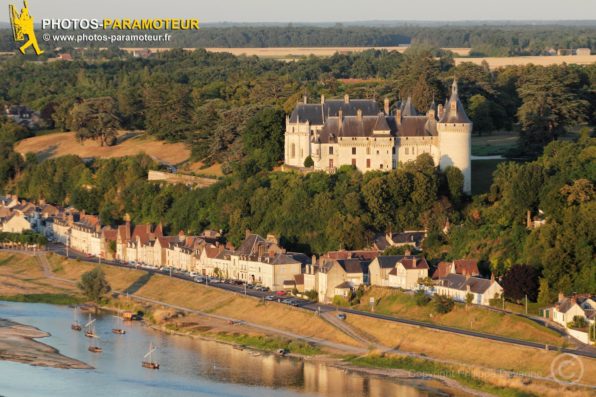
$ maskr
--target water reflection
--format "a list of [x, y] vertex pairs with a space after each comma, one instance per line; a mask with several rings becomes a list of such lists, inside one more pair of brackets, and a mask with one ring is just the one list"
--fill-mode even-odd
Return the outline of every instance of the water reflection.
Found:
[[[97, 317], [96, 328], [104, 353], [95, 354], [88, 351], [89, 340], [83, 333], [70, 330], [73, 315], [70, 309], [51, 305], [12, 303], [0, 304], [0, 317], [35, 326], [51, 333], [51, 337], [40, 340], [59, 349], [62, 354], [90, 363], [95, 370], [66, 370], [36, 367], [0, 361], [0, 394], [7, 396], [46, 396], [73, 395], [102, 396], [111, 394], [121, 396], [234, 396], [283, 397], [311, 395], [316, 396], [360, 396], [373, 397], [402, 396], [409, 397], [438, 396], [437, 392], [421, 390], [413, 386], [347, 372], [315, 362], [289, 359], [267, 354], [258, 355], [250, 350], [237, 350], [225, 345], [186, 337], [165, 335], [136, 323], [124, 323], [127, 335], [113, 335], [114, 318], [108, 314]], [[143, 356], [147, 351], [150, 342], [159, 347], [154, 358], [161, 364], [160, 370], [150, 370], [140, 367]], [[78, 320], [84, 324], [88, 318], [81, 313]]]

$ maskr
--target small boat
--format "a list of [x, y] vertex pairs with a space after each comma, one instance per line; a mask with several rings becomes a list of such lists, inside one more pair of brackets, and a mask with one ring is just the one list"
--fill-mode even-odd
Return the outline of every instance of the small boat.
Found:
[[85, 336], [88, 337], [92, 338], [97, 336], [95, 332], [95, 328], [93, 325], [93, 324], [96, 320], [95, 319], [91, 319], [91, 315], [89, 313], [89, 320], [85, 325], [86, 330], [85, 332]]
[[99, 337], [95, 336], [92, 337], [95, 338], [98, 340], [95, 344], [92, 341], [88, 348], [89, 351], [95, 353], [100, 353], [104, 350], [99, 346]]
[[88, 349], [91, 352], [98, 353], [100, 353], [104, 350], [101, 347], [97, 346], [89, 346]]
[[112, 333], [121, 335], [126, 334], [126, 332], [121, 326], [122, 319], [120, 315], [120, 310], [118, 310], [118, 314], [117, 316], [113, 316], [117, 319], [116, 321], [117, 323], [115, 328], [112, 328]]
[[159, 369], [160, 367], [159, 363], [156, 362], [152, 360], [152, 353], [157, 349], [151, 344], [150, 344], [148, 353], [144, 354], [144, 359], [148, 357], [148, 361], [142, 361], [142, 367], [150, 369]]
[[82, 326], [81, 325], [77, 319], [76, 314], [76, 305], [73, 312], [74, 317], [74, 321], [71, 325], [71, 329], [76, 331], [80, 331], [82, 330]]

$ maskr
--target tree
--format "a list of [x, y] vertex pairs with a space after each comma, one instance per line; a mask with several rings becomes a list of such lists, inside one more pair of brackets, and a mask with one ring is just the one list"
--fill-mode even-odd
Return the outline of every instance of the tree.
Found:
[[254, 116], [249, 119], [242, 134], [242, 140], [244, 149], [244, 153], [258, 161], [261, 166], [265, 168], [274, 166], [277, 162], [283, 158], [284, 136], [284, 115], [283, 110], [276, 108], [266, 108], [257, 112]]
[[495, 129], [491, 115], [491, 101], [479, 94], [470, 97], [468, 108], [469, 110], [469, 115], [474, 125], [474, 130], [480, 134], [484, 132], [490, 132]]
[[310, 155], [306, 157], [304, 161], [304, 167], [309, 168], [313, 167], [314, 166], [314, 162], [311, 156]]
[[92, 270], [83, 274], [80, 281], [77, 285], [80, 290], [90, 299], [98, 304], [102, 297], [111, 291], [111, 287], [105, 277], [103, 270], [98, 266]]
[[519, 302], [527, 296], [530, 301], [535, 302], [538, 295], [538, 272], [534, 267], [521, 264], [515, 264], [504, 275], [502, 281], [503, 290], [506, 297]]
[[544, 278], [540, 278], [539, 283], [539, 292], [538, 296], [537, 301], [539, 304], [545, 306], [551, 304], [553, 300], [553, 298], [548, 282], [548, 280]]
[[457, 205], [460, 204], [463, 194], [464, 178], [463, 174], [459, 168], [452, 166], [448, 166], [445, 170], [446, 181], [449, 192], [450, 197], [453, 203]]
[[586, 120], [587, 111], [590, 103], [581, 96], [582, 87], [585, 83], [584, 78], [579, 70], [575, 68], [570, 68], [564, 65], [556, 65], [547, 67], [535, 66], [529, 66], [521, 76], [518, 91], [522, 104], [518, 110], [517, 114], [522, 127], [522, 133], [520, 141], [521, 145], [543, 146], [555, 138], [564, 131], [566, 127], [574, 126]]
[[466, 301], [466, 305], [468, 305], [472, 304], [474, 297], [474, 295], [473, 294], [468, 292], [466, 295], [465, 299]]
[[71, 119], [70, 128], [77, 131], [76, 134], [78, 140], [83, 141], [89, 139], [100, 141], [101, 147], [105, 144], [110, 146], [116, 143], [117, 130], [121, 128], [120, 121], [116, 113], [116, 108], [114, 100], [108, 97], [96, 98], [88, 99], [74, 105], [70, 114]]
[[414, 295], [415, 299], [415, 302], [417, 306], [426, 306], [431, 300], [431, 298], [422, 290], [417, 290]]
[[434, 306], [436, 312], [441, 314], [445, 314], [451, 312], [454, 306], [454, 302], [453, 299], [445, 295], [437, 294], [433, 296], [433, 300]]

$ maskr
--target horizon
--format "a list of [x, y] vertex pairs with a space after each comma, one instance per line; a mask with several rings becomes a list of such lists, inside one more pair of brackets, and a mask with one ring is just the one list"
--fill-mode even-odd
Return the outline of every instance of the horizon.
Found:
[[[303, 0], [299, 6], [290, 1], [256, 0], [249, 2], [238, 0], [221, 0], [217, 3], [201, 4], [188, 3], [183, 0], [171, 0], [167, 2], [149, 2], [138, 0], [131, 0], [123, 4], [118, 0], [107, 0], [91, 3], [74, 0], [55, 0], [50, 3], [39, 0], [29, 0], [29, 6], [36, 23], [41, 19], [78, 18], [198, 18], [202, 24], [263, 24], [278, 23], [282, 24], [387, 23], [409, 22], [418, 23], [437, 23], [441, 24], [475, 22], [532, 23], [575, 21], [596, 22], [595, 19], [583, 19], [587, 15], [596, 15], [596, 2], [589, 0], [569, 0], [565, 3], [552, 1], [528, 0], [521, 2], [514, 0], [502, 0], [497, 3], [486, 3], [473, 0], [453, 0], [446, 8], [443, 0], [427, 0], [423, 8], [414, 8], [386, 1], [371, 7], [363, 7], [355, 0], [319, 2], [315, 0]], [[6, 0], [5, 5], [14, 4], [19, 10], [22, 6], [22, 0]], [[1, 12], [0, 22], [9, 22], [8, 12]]]

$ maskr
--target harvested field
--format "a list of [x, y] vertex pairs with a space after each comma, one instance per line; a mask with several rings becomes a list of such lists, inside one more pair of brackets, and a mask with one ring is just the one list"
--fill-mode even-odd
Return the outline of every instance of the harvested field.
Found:
[[31, 152], [36, 154], [41, 160], [67, 155], [76, 155], [82, 158], [109, 158], [131, 156], [141, 153], [145, 153], [157, 161], [168, 164], [178, 164], [188, 160], [191, 151], [182, 143], [168, 143], [154, 139], [141, 132], [132, 132], [120, 133], [117, 145], [101, 147], [97, 141], [86, 141], [82, 143], [76, 140], [74, 131], [43, 135], [22, 140], [16, 145], [15, 150], [23, 155]]
[[565, 63], [570, 64], [588, 65], [596, 62], [596, 55], [577, 56], [573, 55], [574, 56], [531, 56], [509, 57], [492, 57], [470, 58], [455, 58], [455, 64], [458, 65], [465, 62], [469, 62], [480, 65], [484, 61], [486, 61], [491, 69], [507, 66], [516, 65], [526, 65], [531, 64], [544, 66], [561, 64]]

